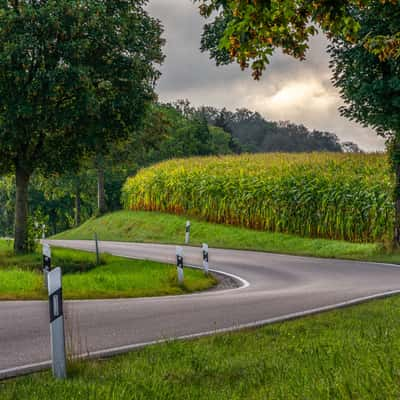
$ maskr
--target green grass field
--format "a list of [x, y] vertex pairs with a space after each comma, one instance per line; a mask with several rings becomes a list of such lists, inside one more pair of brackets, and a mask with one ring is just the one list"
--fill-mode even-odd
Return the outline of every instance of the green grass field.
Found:
[[[382, 244], [376, 243], [353, 243], [345, 241], [304, 238], [293, 235], [260, 231], [220, 224], [205, 222], [190, 217], [192, 223], [191, 234], [191, 244], [198, 245], [205, 242], [214, 247], [263, 251], [308, 256], [351, 259], [395, 263], [400, 263], [400, 253], [387, 252]], [[101, 240], [166, 243], [177, 244], [183, 244], [187, 217], [158, 212], [120, 211], [109, 214], [97, 219], [92, 219], [75, 229], [67, 231], [55, 236], [56, 239], [92, 239], [95, 231]]]
[[0, 399], [5, 400], [82, 400], [108, 399], [123, 400], [191, 399], [223, 400], [265, 400], [318, 399], [383, 400], [400, 399], [400, 297], [394, 297], [349, 308], [265, 327], [259, 329], [227, 334], [186, 342], [176, 342], [154, 346], [122, 356], [107, 360], [74, 363], [70, 366], [69, 379], [63, 382], [53, 380], [50, 371], [0, 383]]
[[[53, 265], [63, 267], [63, 293], [65, 299], [85, 299], [131, 297], [139, 297], [180, 294], [203, 290], [212, 286], [217, 282], [211, 277], [205, 277], [201, 271], [185, 269], [185, 283], [179, 286], [176, 275], [176, 267], [154, 262], [126, 259], [105, 254], [101, 256], [102, 264], [98, 268], [95, 264], [95, 255], [91, 253], [66, 249], [52, 248], [52, 259]], [[41, 266], [42, 261], [39, 253], [21, 256], [12, 256], [12, 246], [0, 240], [0, 300], [26, 300], [47, 299], [47, 292], [44, 287]]]

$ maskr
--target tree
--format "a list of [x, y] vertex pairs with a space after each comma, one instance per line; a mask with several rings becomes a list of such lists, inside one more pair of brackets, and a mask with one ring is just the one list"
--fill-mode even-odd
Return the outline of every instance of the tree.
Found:
[[343, 152], [346, 153], [363, 153], [363, 152], [356, 143], [350, 142], [352, 141], [346, 141], [348, 142], [344, 142], [341, 144]]
[[15, 231], [14, 247], [16, 252], [27, 252], [28, 188], [30, 179], [35, 170], [47, 173], [76, 168], [83, 153], [93, 149], [100, 145], [106, 147], [108, 142], [117, 136], [124, 136], [128, 128], [140, 120], [146, 106], [154, 97], [153, 86], [159, 74], [154, 64], [162, 61], [161, 46], [163, 42], [160, 37], [162, 29], [158, 21], [150, 17], [144, 10], [145, 0], [98, 1], [94, 0], [49, 0], [41, 2], [35, 0], [10, 1], [1, 0], [0, 5], [0, 173], [14, 172], [16, 179]]
[[276, 48], [281, 48], [283, 52], [301, 60], [305, 58], [310, 37], [316, 34], [319, 26], [329, 37], [340, 35], [350, 42], [361, 40], [364, 46], [372, 53], [383, 59], [395, 58], [400, 56], [400, 32], [396, 31], [389, 34], [378, 34], [370, 35], [366, 34], [360, 38], [358, 34], [360, 24], [353, 14], [358, 10], [367, 9], [379, 3], [384, 8], [398, 7], [398, 0], [341, 0], [337, 1], [327, 0], [252, 0], [248, 1], [238, 0], [193, 0], [200, 3], [200, 13], [205, 17], [215, 16], [213, 22], [206, 24], [202, 38], [202, 51], [209, 50], [212, 58], [216, 60], [217, 64], [226, 64], [236, 60], [244, 70], [251, 64], [254, 79], [259, 79]]
[[234, 137], [234, 132], [230, 124], [230, 120], [232, 117], [234, 115], [225, 108], [218, 110], [212, 107], [202, 107], [202, 111], [206, 118], [209, 123], [216, 127], [221, 129], [230, 135], [228, 144], [230, 151], [236, 154], [240, 154], [243, 150], [243, 149], [238, 139]]
[[394, 243], [398, 246], [400, 245], [400, 58], [394, 58], [383, 61], [365, 49], [361, 38], [368, 34], [375, 36], [391, 36], [400, 30], [400, 8], [397, 4], [385, 5], [378, 3], [354, 15], [361, 27], [359, 34], [360, 40], [354, 44], [350, 44], [339, 38], [335, 40], [329, 50], [332, 57], [331, 67], [333, 71], [333, 84], [340, 89], [341, 95], [345, 102], [345, 106], [341, 108], [342, 115], [377, 130], [378, 134], [386, 138], [396, 178], [395, 191], [394, 195], [395, 203]]

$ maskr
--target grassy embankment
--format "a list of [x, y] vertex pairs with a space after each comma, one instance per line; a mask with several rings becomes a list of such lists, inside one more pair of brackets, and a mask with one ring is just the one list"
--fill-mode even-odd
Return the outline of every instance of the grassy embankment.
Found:
[[[206, 241], [211, 247], [253, 250], [307, 256], [337, 258], [394, 263], [400, 263], [400, 253], [392, 253], [386, 251], [380, 243], [353, 243], [345, 241], [322, 239], [305, 238], [293, 235], [254, 230], [232, 226], [205, 222], [194, 218], [190, 218], [192, 222], [191, 233], [191, 245], [198, 245]], [[175, 244], [182, 244], [184, 239], [184, 233], [186, 217], [156, 212], [119, 211], [96, 219], [89, 220], [78, 228], [64, 232], [54, 237], [60, 239], [93, 239], [93, 233], [96, 232], [101, 240], [166, 243]]]
[[77, 363], [71, 366], [68, 381], [55, 381], [48, 372], [38, 374], [0, 383], [0, 399], [5, 400], [50, 400], [107, 399], [123, 400], [192, 399], [223, 400], [244, 399], [248, 400], [333, 399], [387, 400], [400, 398], [400, 297], [372, 302], [343, 310], [323, 314], [285, 323], [276, 324], [255, 330], [216, 336], [188, 342], [176, 342], [154, 346], [126, 355], [107, 360]]
[[[181, 294], [206, 289], [216, 283], [212, 277], [206, 278], [201, 271], [185, 269], [185, 281], [183, 285], [178, 284], [176, 276], [176, 267], [154, 262], [135, 260], [130, 260], [105, 254], [101, 256], [103, 265], [95, 266], [95, 256], [91, 253], [72, 250], [52, 248], [52, 264], [63, 268], [63, 293], [65, 299], [84, 299], [155, 296], [162, 295]], [[13, 256], [10, 243], [0, 240], [0, 300], [6, 300], [47, 299], [47, 292], [44, 288], [41, 270], [42, 257], [39, 253], [21, 256]]]

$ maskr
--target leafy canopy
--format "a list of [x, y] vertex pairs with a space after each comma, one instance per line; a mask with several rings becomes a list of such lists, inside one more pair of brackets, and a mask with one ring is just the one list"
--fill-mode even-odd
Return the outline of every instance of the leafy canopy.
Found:
[[[348, 118], [372, 127], [381, 135], [389, 139], [396, 136], [400, 136], [400, 58], [391, 58], [384, 60], [380, 60], [373, 54], [367, 50], [361, 41], [351, 44], [342, 39], [335, 39], [329, 49], [330, 54], [332, 58], [331, 67], [333, 71], [333, 76], [332, 80], [335, 86], [339, 88], [341, 95], [346, 104], [341, 109], [341, 113]], [[355, 13], [355, 18], [361, 27], [359, 33], [360, 37], [371, 35], [375, 37], [389, 37], [400, 31], [400, 6], [392, 4], [383, 4], [376, 2], [366, 9]]]
[[[360, 39], [359, 35], [360, 25], [354, 14], [359, 10], [367, 9], [380, 2], [384, 7], [399, 7], [398, 0], [241, 0], [193, 0], [200, 4], [200, 13], [205, 17], [213, 16], [214, 20], [210, 23], [206, 24], [202, 38], [202, 51], [209, 50], [212, 58], [216, 60], [217, 64], [226, 64], [236, 60], [243, 70], [251, 65], [254, 79], [259, 79], [275, 50], [280, 47], [283, 52], [301, 60], [305, 58], [310, 37], [316, 34], [319, 26], [328, 36], [339, 36], [350, 42]], [[384, 34], [376, 35], [364, 35], [361, 39], [365, 47], [374, 54], [379, 55], [381, 59], [395, 58], [400, 56], [400, 31], [388, 35]]]
[[43, 1], [29, 0], [19, 1], [0, 1], [0, 171], [7, 172], [19, 167], [30, 174], [37, 168], [46, 171], [64, 170], [78, 163], [82, 152], [93, 146], [96, 137], [105, 137], [105, 132], [113, 131], [114, 135], [123, 135], [126, 129], [136, 123], [144, 112], [145, 105], [154, 98], [154, 83], [159, 75], [155, 65], [163, 60], [161, 49], [163, 43], [159, 21], [149, 17], [143, 8], [147, 1], [141, 0], [102, 1], [88, 0], [51, 0]]

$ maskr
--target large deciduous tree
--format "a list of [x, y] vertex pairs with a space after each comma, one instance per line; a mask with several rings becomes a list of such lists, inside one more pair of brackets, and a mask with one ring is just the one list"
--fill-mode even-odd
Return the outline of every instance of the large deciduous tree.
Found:
[[343, 115], [364, 125], [373, 127], [379, 134], [387, 139], [389, 152], [391, 156], [392, 165], [396, 175], [395, 196], [395, 217], [394, 242], [396, 246], [400, 246], [400, 58], [394, 58], [383, 60], [368, 51], [363, 44], [362, 38], [367, 35], [383, 37], [392, 36], [400, 30], [400, 5], [396, 4], [384, 5], [376, 1], [375, 4], [354, 14], [360, 26], [359, 36], [360, 40], [353, 44], [349, 43], [342, 39], [335, 39], [329, 49], [332, 57], [331, 67], [333, 71], [333, 83], [339, 90], [346, 104], [340, 109]]
[[83, 153], [108, 144], [113, 138], [124, 136], [130, 127], [139, 121], [147, 105], [154, 97], [153, 86], [159, 74], [154, 64], [162, 62], [161, 44], [161, 28], [159, 22], [149, 16], [144, 9], [147, 0], [16, 0], [10, 1], [0, 0], [0, 173], [14, 172], [16, 179], [15, 233], [14, 247], [16, 252], [25, 252], [27, 248], [28, 184], [33, 172], [39, 170], [45, 174], [75, 167]]
[[[385, 8], [395, 7], [399, 5], [398, 0], [248, 0], [193, 0], [200, 4], [200, 13], [206, 17], [214, 16], [214, 20], [210, 23], [206, 24], [202, 40], [202, 49], [210, 51], [212, 58], [216, 59], [217, 64], [226, 64], [236, 60], [243, 69], [251, 65], [255, 79], [259, 79], [276, 48], [281, 48], [283, 52], [299, 59], [304, 59], [310, 38], [320, 28], [330, 36], [340, 35], [350, 41], [356, 40], [360, 26], [354, 15], [355, 11], [369, 8], [379, 3]], [[396, 31], [388, 34], [365, 35], [362, 39], [364, 46], [373, 53], [379, 55], [381, 59], [400, 57], [400, 32]]]

